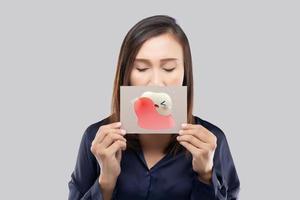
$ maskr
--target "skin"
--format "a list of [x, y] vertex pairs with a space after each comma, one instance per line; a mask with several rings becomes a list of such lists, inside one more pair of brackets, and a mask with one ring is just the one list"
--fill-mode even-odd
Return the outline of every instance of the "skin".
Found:
[[[134, 86], [182, 86], [184, 75], [183, 54], [182, 47], [171, 34], [163, 34], [156, 37], [151, 38], [143, 44], [136, 57], [133, 68], [130, 75], [130, 84]], [[110, 124], [104, 125], [100, 127], [91, 145], [91, 151], [96, 158], [100, 166], [101, 170], [99, 178], [99, 183], [105, 199], [110, 199], [118, 177], [121, 171], [120, 164], [122, 155], [121, 151], [126, 149], [126, 140], [124, 137], [126, 130], [121, 129], [121, 122], [116, 122]], [[197, 124], [183, 124], [177, 139], [193, 156], [192, 164], [194, 171], [198, 173], [199, 180], [210, 185], [213, 163], [213, 158], [217, 142], [215, 135], [202, 126]], [[164, 156], [163, 149], [169, 144], [171, 135], [169, 134], [140, 134], [139, 138], [149, 169]]]

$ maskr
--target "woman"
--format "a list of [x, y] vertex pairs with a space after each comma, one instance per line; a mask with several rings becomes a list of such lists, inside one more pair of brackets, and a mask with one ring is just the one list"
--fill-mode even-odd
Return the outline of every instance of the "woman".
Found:
[[[89, 126], [83, 135], [74, 172], [69, 183], [69, 199], [101, 199], [105, 200], [112, 199], [129, 200], [149, 199], [153, 200], [160, 199], [182, 200], [189, 199], [237, 199], [240, 186], [239, 181], [225, 135], [218, 127], [192, 114], [193, 104], [193, 79], [191, 54], [188, 39], [174, 19], [168, 16], [160, 15], [146, 18], [137, 23], [127, 34], [123, 42], [119, 55], [112, 99], [112, 112], [110, 116]], [[187, 86], [188, 94], [188, 115], [187, 124], [183, 124], [179, 134], [126, 134], [126, 130], [122, 129], [119, 121], [120, 107], [120, 85], [143, 86], [153, 85], [164, 86]]]

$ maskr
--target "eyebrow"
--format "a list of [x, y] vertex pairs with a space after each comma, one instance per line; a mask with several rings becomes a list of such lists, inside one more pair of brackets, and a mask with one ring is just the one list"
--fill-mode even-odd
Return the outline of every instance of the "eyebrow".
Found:
[[[151, 63], [152, 62], [148, 59], [142, 58], [137, 58], [136, 57], [135, 62], [142, 62], [150, 65]], [[176, 61], [179, 59], [175, 58], [162, 58], [164, 59], [160, 59], [160, 63], [165, 63], [171, 61]]]

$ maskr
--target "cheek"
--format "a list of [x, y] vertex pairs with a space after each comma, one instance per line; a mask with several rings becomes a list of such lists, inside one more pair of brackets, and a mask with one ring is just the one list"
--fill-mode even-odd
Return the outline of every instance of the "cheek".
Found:
[[136, 71], [137, 70], [132, 70], [130, 77], [130, 83], [132, 86], [143, 85], [145, 83], [146, 79], [145, 74], [143, 76], [143, 74]]
[[167, 78], [168, 85], [177, 85], [179, 86], [183, 84], [184, 73], [183, 70], [179, 70], [169, 75], [167, 75], [166, 80]]

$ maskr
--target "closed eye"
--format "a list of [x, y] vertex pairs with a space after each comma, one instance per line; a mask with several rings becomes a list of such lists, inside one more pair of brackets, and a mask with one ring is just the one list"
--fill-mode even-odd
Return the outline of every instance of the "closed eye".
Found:
[[143, 72], [147, 70], [149, 68], [136, 68], [138, 71]]
[[165, 71], [168, 72], [172, 72], [175, 68], [176, 67], [169, 69], [164, 68]]
[[[149, 68], [136, 68], [139, 72], [143, 72], [147, 70]], [[167, 69], [165, 68], [163, 69], [167, 72], [171, 72], [176, 68]]]

